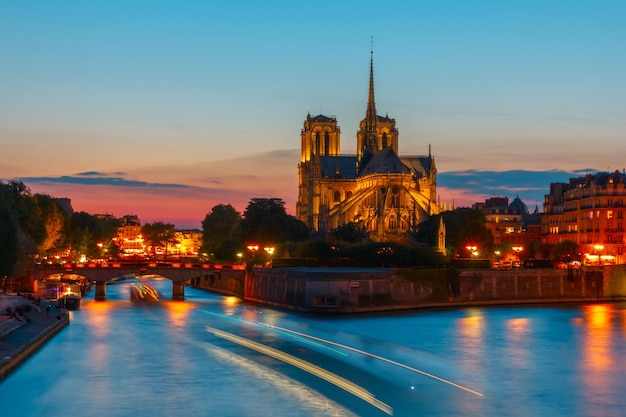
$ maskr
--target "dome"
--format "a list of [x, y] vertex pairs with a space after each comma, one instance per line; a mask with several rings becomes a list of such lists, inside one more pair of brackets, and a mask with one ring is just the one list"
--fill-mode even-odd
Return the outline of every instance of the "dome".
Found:
[[527, 205], [517, 196], [511, 203], [509, 207], [519, 209], [522, 214], [527, 214], [529, 213]]

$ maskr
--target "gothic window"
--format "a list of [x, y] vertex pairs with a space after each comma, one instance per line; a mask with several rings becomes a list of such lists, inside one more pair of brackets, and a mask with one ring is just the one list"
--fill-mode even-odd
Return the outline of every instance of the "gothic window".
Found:
[[329, 133], [327, 132], [325, 132], [324, 139], [325, 140], [324, 145], [324, 153], [325, 155], [329, 155], [330, 144], [330, 140]]
[[320, 155], [320, 136], [319, 132], [316, 132], [315, 139], [315, 153], [316, 155]]
[[388, 145], [388, 141], [387, 134], [385, 131], [382, 136], [382, 149], [385, 149]]
[[334, 192], [334, 196], [333, 198], [334, 202], [340, 202], [341, 197], [340, 196], [340, 191], [336, 191]]
[[400, 206], [400, 191], [398, 186], [393, 186], [392, 191], [391, 206], [395, 208], [399, 208]]
[[351, 198], [353, 194], [352, 191], [348, 191], [346, 194], [346, 199], [350, 199]]
[[397, 219], [395, 215], [390, 215], [389, 220], [389, 229], [392, 230], [396, 230], [398, 227]]

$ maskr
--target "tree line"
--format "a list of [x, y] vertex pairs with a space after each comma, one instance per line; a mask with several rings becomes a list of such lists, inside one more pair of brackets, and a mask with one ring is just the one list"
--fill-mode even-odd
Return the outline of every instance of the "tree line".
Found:
[[[287, 213], [284, 200], [277, 198], [252, 198], [242, 214], [229, 204], [218, 204], [211, 209], [202, 222], [202, 244], [200, 256], [214, 262], [236, 262], [244, 256], [253, 261], [266, 262], [271, 255], [262, 249], [272, 246], [274, 259], [299, 259], [303, 262], [318, 266], [444, 266], [450, 259], [468, 257], [466, 246], [470, 241], [480, 248], [482, 254], [491, 254], [496, 249], [507, 250], [506, 245], [496, 246], [482, 211], [466, 208], [460, 208], [433, 216], [419, 224], [416, 232], [408, 232], [403, 242], [369, 242], [367, 231], [356, 222], [347, 223], [322, 236], [313, 235], [304, 223]], [[113, 240], [120, 222], [110, 216], [98, 216], [84, 212], [68, 213], [56, 199], [44, 194], [34, 194], [21, 181], [11, 180], [6, 183], [0, 182], [0, 277], [26, 274], [36, 260], [54, 253], [68, 253], [73, 256], [82, 255], [88, 258], [99, 258], [104, 253], [116, 258], [118, 249]], [[521, 255], [525, 258], [549, 259], [555, 262], [580, 260], [581, 255], [577, 244], [569, 240], [558, 245], [538, 243], [529, 246]], [[154, 248], [174, 244], [175, 226], [169, 222], [145, 223], [141, 228], [144, 239]], [[446, 248], [443, 254], [436, 250], [439, 227], [442, 219], [446, 229]], [[255, 244], [259, 250], [249, 251], [247, 246]]]

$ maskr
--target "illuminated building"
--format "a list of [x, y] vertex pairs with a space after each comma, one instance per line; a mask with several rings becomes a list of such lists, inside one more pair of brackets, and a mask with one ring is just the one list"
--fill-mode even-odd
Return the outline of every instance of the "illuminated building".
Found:
[[550, 194], [545, 196], [542, 224], [542, 231], [544, 235], [544, 242], [556, 244], [565, 240], [571, 240], [580, 245], [587, 264], [624, 264], [624, 220], [626, 193], [625, 186], [626, 174], [616, 171], [612, 173], [601, 172], [594, 175], [589, 174], [583, 177], [571, 178], [568, 183], [551, 183], [550, 188]]
[[357, 135], [357, 155], [340, 155], [340, 129], [334, 116], [307, 116], [301, 134], [301, 160], [299, 166], [299, 193], [296, 211], [297, 218], [305, 223], [312, 232], [324, 235], [339, 226], [355, 221], [368, 232], [371, 239], [378, 241], [405, 240], [408, 232], [416, 230], [418, 224], [432, 215], [441, 212], [436, 202], [436, 172], [435, 159], [430, 153], [426, 156], [398, 156], [399, 133], [394, 119], [377, 115], [374, 97], [373, 54], [370, 61], [369, 92], [365, 118], [361, 121]]
[[527, 206], [518, 196], [509, 204], [509, 197], [494, 197], [488, 199], [483, 203], [475, 203], [472, 208], [483, 211], [486, 218], [486, 226], [491, 230], [495, 244], [509, 243], [518, 244], [523, 244], [535, 242], [540, 242], [542, 238], [541, 231], [541, 215], [536, 207], [533, 213], [529, 213]]
[[143, 256], [145, 252], [144, 241], [141, 230], [141, 226], [138, 224], [123, 224], [117, 228], [117, 235], [114, 240], [119, 249], [120, 256]]
[[202, 243], [202, 232], [197, 230], [181, 230], [175, 232], [175, 240], [176, 242], [170, 252], [173, 255], [184, 257], [197, 257]]

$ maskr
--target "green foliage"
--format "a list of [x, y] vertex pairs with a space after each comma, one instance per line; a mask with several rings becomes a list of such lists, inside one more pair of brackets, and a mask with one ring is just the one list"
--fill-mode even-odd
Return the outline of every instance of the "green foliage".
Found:
[[252, 242], [262, 245], [277, 245], [285, 242], [294, 241], [301, 241], [307, 239], [309, 235], [309, 231], [305, 224], [294, 217], [287, 214], [285, 208], [285, 203], [282, 199], [274, 198], [255, 198], [250, 201], [243, 214], [243, 219], [241, 222], [241, 238], [244, 244]]
[[15, 215], [4, 193], [0, 189], [0, 282], [4, 276], [11, 276], [17, 263], [19, 255], [18, 240], [18, 223]]
[[45, 228], [45, 237], [40, 243], [38, 248], [39, 254], [45, 254], [52, 249], [61, 247], [64, 243], [68, 234], [69, 216], [64, 212], [55, 199], [47, 195], [40, 194], [36, 194], [33, 199], [38, 209], [38, 215], [43, 221]]
[[166, 258], [169, 245], [175, 243], [175, 225], [169, 223], [155, 222], [153, 223], [147, 223], [143, 225], [141, 229], [144, 240], [148, 242], [152, 247], [154, 256], [156, 256], [156, 249], [159, 247], [165, 248], [165, 256]]
[[317, 265], [322, 266], [357, 267], [397, 267], [430, 266], [437, 267], [447, 263], [446, 258], [434, 249], [421, 244], [402, 244], [390, 242], [378, 242], [348, 243], [344, 242], [330, 243], [322, 239], [314, 239], [299, 244], [293, 252], [298, 258], [315, 260]]
[[550, 255], [550, 260], [556, 264], [562, 262], [568, 263], [574, 261], [582, 261], [582, 255], [578, 244], [570, 240], [566, 240], [557, 244], [553, 249]]
[[336, 257], [336, 247], [332, 245], [324, 239], [312, 239], [301, 243], [297, 248], [296, 252], [296, 256], [307, 259], [315, 259], [318, 265], [326, 267], [332, 265], [333, 261]]
[[78, 212], [71, 215], [70, 222], [69, 242], [72, 248], [73, 253], [90, 257], [100, 257], [101, 251], [97, 244], [100, 243], [107, 244], [117, 232], [118, 220], [106, 217], [102, 218], [85, 212]]
[[366, 229], [360, 226], [358, 222], [350, 222], [333, 229], [329, 234], [329, 240], [334, 241], [339, 241], [352, 243], [361, 242], [366, 240], [368, 235]]
[[203, 231], [203, 244], [201, 250], [202, 253], [212, 254], [216, 260], [224, 261], [228, 260], [233, 261], [241, 247], [239, 240], [239, 230], [241, 219], [241, 215], [230, 205], [219, 204], [213, 207], [202, 223]]
[[477, 246], [480, 257], [485, 257], [493, 251], [494, 243], [493, 235], [486, 225], [486, 220], [485, 215], [481, 211], [468, 208], [459, 208], [452, 211], [447, 211], [431, 217], [418, 225], [418, 231], [415, 235], [415, 240], [432, 247], [436, 246], [437, 242], [437, 234], [439, 227], [440, 217], [443, 217], [444, 224], [446, 229], [446, 244], [447, 250], [450, 255], [458, 255], [464, 257], [470, 257], [466, 246], [471, 244]]

